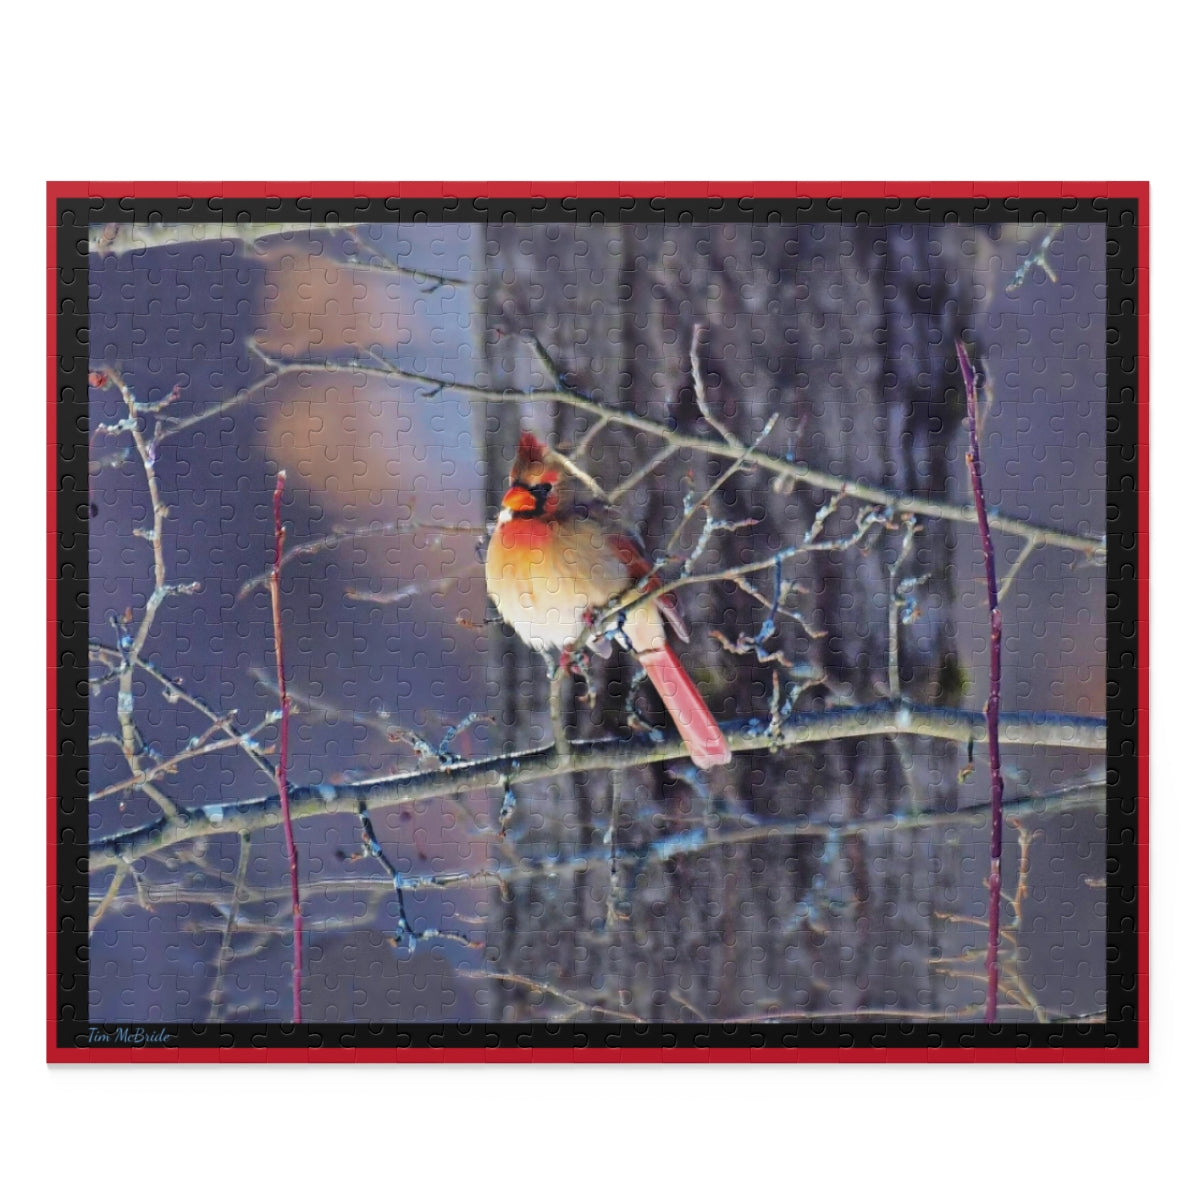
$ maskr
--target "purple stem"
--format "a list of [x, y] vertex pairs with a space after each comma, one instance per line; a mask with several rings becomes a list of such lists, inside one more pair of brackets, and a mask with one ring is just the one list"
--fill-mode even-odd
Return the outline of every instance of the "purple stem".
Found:
[[282, 520], [282, 500], [287, 472], [280, 471], [277, 476], [273, 500], [275, 551], [270, 580], [274, 643], [277, 666], [277, 682], [281, 703], [280, 734], [280, 752], [276, 770], [289, 871], [292, 906], [294, 947], [292, 981], [292, 1020], [298, 1025], [302, 1019], [301, 988], [303, 969], [303, 924], [300, 901], [297, 851], [293, 831], [287, 775], [290, 699], [287, 693], [283, 646], [283, 629], [280, 590], [280, 578], [284, 549], [284, 530]]
[[965, 384], [969, 440], [967, 459], [983, 550], [987, 583], [990, 629], [989, 689], [986, 711], [991, 787], [991, 833], [989, 889], [988, 938], [986, 959], [987, 985], [985, 1020], [993, 1023], [996, 1019], [998, 993], [1001, 885], [1001, 863], [1003, 832], [1003, 787], [999, 743], [1002, 625], [999, 603], [995, 555], [984, 495], [978, 433], [978, 393], [975, 373], [963, 343], [956, 340], [957, 356]]

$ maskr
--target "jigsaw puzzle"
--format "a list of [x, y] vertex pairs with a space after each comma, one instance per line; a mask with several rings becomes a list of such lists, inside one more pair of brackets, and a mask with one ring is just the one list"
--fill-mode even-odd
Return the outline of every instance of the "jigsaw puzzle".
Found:
[[581, 197], [570, 188], [356, 190], [324, 199], [229, 185], [224, 197], [51, 184], [53, 537], [52, 920], [51, 1057], [822, 1057], [1145, 1057], [1145, 691], [1144, 503], [1146, 187], [988, 195], [984, 189], [807, 194], [801, 186], [653, 189]]

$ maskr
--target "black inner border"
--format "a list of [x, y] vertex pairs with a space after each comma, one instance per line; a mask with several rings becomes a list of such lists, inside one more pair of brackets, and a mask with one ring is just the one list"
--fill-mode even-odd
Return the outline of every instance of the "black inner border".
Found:
[[88, 428], [89, 224], [210, 221], [417, 222], [779, 222], [894, 223], [1091, 222], [1107, 227], [1107, 747], [1107, 1021], [1103, 1024], [857, 1022], [785, 1025], [583, 1024], [237, 1024], [145, 1026], [168, 1033], [164, 1045], [177, 1048], [382, 1049], [598, 1048], [627, 1049], [1069, 1048], [1098, 1050], [1137, 1047], [1139, 1006], [1138, 803], [1138, 620], [1137, 558], [1138, 490], [1145, 483], [1137, 451], [1139, 403], [1138, 256], [1139, 201], [1135, 198], [1043, 199], [655, 199], [475, 200], [447, 199], [78, 199], [57, 201], [57, 511], [58, 713], [57, 814], [57, 1045], [61, 1048], [129, 1050], [89, 1040], [89, 1028], [115, 1034], [117, 1027], [88, 1023], [87, 722]]

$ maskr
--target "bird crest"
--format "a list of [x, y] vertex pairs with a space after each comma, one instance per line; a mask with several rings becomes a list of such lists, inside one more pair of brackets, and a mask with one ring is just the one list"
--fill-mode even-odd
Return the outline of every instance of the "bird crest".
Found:
[[547, 464], [548, 451], [547, 446], [531, 433], [526, 431], [521, 433], [516, 457], [510, 475], [511, 482], [532, 485], [543, 483], [556, 484], [559, 478], [559, 472]]

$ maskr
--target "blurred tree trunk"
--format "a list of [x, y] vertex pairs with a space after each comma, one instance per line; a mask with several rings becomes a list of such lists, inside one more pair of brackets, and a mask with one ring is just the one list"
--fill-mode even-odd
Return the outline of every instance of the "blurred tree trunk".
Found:
[[[494, 383], [527, 387], [540, 370], [525, 333], [535, 333], [574, 386], [618, 408], [714, 437], [698, 410], [688, 359], [693, 328], [702, 326], [701, 363], [711, 410], [746, 443], [756, 439], [773, 412], [781, 415], [764, 448], [845, 477], [943, 497], [960, 415], [952, 341], [969, 315], [973, 231], [929, 227], [733, 225], [489, 227], [488, 357]], [[943, 950], [936, 912], [948, 910], [959, 869], [929, 831], [823, 841], [775, 839], [620, 870], [614, 896], [608, 866], [516, 886], [495, 912], [490, 933], [500, 971], [546, 982], [586, 1001], [654, 1020], [729, 1019], [790, 1012], [891, 1008], [933, 1011], [959, 1002], [933, 968]], [[523, 856], [601, 845], [618, 805], [613, 836], [621, 849], [736, 816], [843, 820], [955, 804], [959, 747], [925, 740], [877, 738], [791, 752], [746, 754], [705, 778], [686, 768], [650, 768], [556, 782], [521, 793], [513, 832]], [[780, 615], [770, 649], [825, 678], [799, 702], [808, 707], [874, 702], [888, 693], [890, 572], [904, 537], [896, 529], [848, 552], [792, 559], [784, 575], [797, 584], [785, 606], [801, 611], [807, 625]], [[719, 629], [731, 642], [758, 633], [768, 610], [731, 582], [681, 591], [693, 639], [680, 653], [720, 720], [767, 717], [778, 664], [729, 654], [708, 633]], [[906, 697], [951, 706], [960, 700], [950, 567], [953, 532], [944, 522], [925, 519], [897, 578], [929, 576], [916, 593], [919, 612], [900, 632], [901, 687]], [[717, 516], [758, 524], [714, 537], [700, 566], [710, 570], [799, 543], [829, 494], [777, 486], [764, 472], [748, 470], [723, 485], [713, 503]], [[492, 664], [505, 742], [515, 747], [549, 739], [545, 664], [499, 624], [492, 632]], [[654, 553], [662, 550], [683, 517], [681, 497], [706, 491], [730, 463], [685, 452], [674, 456], [620, 502]], [[591, 424], [570, 408], [491, 404], [482, 413], [491, 517], [523, 422], [566, 451]], [[623, 727], [631, 663], [618, 653], [596, 670], [602, 705], [593, 714], [578, 687], [569, 710], [573, 737]], [[662, 447], [657, 440], [609, 426], [589, 446], [587, 466], [606, 489], [618, 484]], [[523, 984], [500, 983], [494, 987], [494, 1017], [512, 1020], [586, 1015]], [[858, 505], [844, 500], [825, 527], [831, 537], [852, 531]], [[637, 703], [648, 719], [663, 723], [661, 708], [643, 684]], [[768, 571], [751, 581], [769, 598], [775, 587]], [[681, 542], [694, 545], [698, 517]]]

